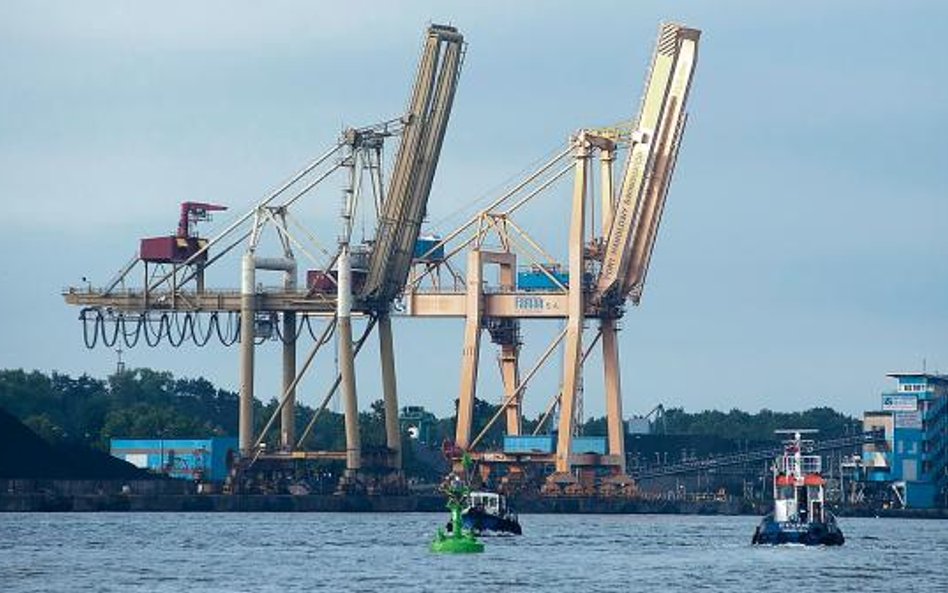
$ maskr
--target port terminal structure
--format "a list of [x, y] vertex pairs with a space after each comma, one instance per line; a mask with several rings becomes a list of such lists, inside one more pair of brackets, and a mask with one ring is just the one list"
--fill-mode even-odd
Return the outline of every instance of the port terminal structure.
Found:
[[[211, 239], [196, 239], [192, 224], [219, 207], [210, 204], [184, 205], [177, 237], [144, 240], [140, 252], [103, 288], [67, 288], [66, 303], [80, 307], [87, 347], [121, 341], [130, 348], [143, 333], [147, 345], [191, 339], [200, 346], [216, 334], [223, 344], [238, 344], [240, 375], [239, 445], [242, 463], [320, 458], [346, 461], [341, 491], [365, 489], [354, 359], [374, 329], [378, 331], [387, 452], [369, 463], [386, 467], [395, 483], [400, 479], [401, 449], [391, 315], [413, 318], [457, 317], [464, 320], [455, 442], [448, 453], [458, 461], [466, 452], [486, 468], [546, 464], [556, 467], [544, 486], [546, 493], [568, 492], [580, 467], [606, 468], [617, 484], [626, 482], [617, 325], [628, 305], [639, 303], [686, 122], [685, 108], [695, 68], [700, 31], [671, 23], [661, 25], [637, 119], [609, 127], [577, 130], [558, 153], [457, 228], [437, 236], [423, 236], [421, 231], [466, 48], [462, 34], [454, 27], [429, 26], [408, 107], [404, 116], [365, 127], [347, 129], [332, 148], [314, 159]], [[549, 400], [536, 432], [553, 429], [551, 419], [558, 415], [554, 451], [525, 454], [480, 450], [486, 431], [503, 417], [508, 436], [522, 436], [522, 401], [530, 381], [560, 347], [563, 358], [562, 386]], [[572, 172], [566, 269], [516, 219], [525, 204], [554, 193], [549, 189]], [[601, 343], [608, 433], [605, 454], [573, 451], [573, 442], [582, 412], [583, 365], [596, 345]], [[313, 238], [292, 213], [333, 175], [344, 179], [343, 203], [337, 247], [314, 256]], [[282, 344], [282, 383], [277, 408], [258, 435], [253, 433], [254, 347], [275, 333]], [[316, 412], [299, 435], [294, 420], [296, 389], [322, 347], [336, 340], [339, 368]], [[503, 394], [499, 411], [478, 434], [472, 434], [481, 337], [485, 329], [498, 348]], [[302, 446], [336, 391], [342, 395], [346, 437], [346, 451], [309, 451]], [[521, 320], [560, 320], [565, 326], [526, 373], [520, 371]], [[205, 285], [204, 270], [242, 247], [240, 291], [210, 289]], [[353, 227], [359, 216], [374, 218], [374, 238], [354, 244]], [[394, 136], [400, 140], [389, 178], [383, 179], [383, 147]], [[276, 272], [283, 278], [279, 288], [262, 290], [258, 283], [259, 272]], [[297, 344], [307, 330], [314, 343], [298, 365]], [[280, 433], [278, 452], [262, 446], [278, 421]], [[299, 253], [313, 264], [300, 288]], [[627, 162], [618, 183], [614, 162], [623, 151]], [[356, 340], [352, 320], [359, 320], [363, 329]], [[595, 334], [587, 340], [587, 323], [595, 322]], [[276, 238], [266, 250], [265, 231]], [[157, 254], [144, 241], [169, 251]], [[488, 286], [493, 271], [500, 283]], [[141, 288], [128, 286], [142, 277]]]

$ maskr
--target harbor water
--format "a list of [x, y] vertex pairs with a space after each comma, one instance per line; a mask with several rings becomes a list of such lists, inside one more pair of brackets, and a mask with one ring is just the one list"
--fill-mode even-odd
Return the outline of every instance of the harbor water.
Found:
[[485, 537], [486, 552], [470, 556], [440, 556], [428, 552], [428, 544], [447, 514], [230, 513], [226, 514], [118, 513], [0, 514], [0, 591], [6, 593], [83, 591], [88, 592], [242, 592], [381, 591], [386, 593], [432, 591], [711, 591], [724, 592], [797, 590], [821, 592], [886, 590], [948, 592], [948, 521], [852, 518], [839, 520], [847, 539], [843, 547], [754, 547], [750, 542], [758, 517], [658, 515], [523, 515], [523, 537]]

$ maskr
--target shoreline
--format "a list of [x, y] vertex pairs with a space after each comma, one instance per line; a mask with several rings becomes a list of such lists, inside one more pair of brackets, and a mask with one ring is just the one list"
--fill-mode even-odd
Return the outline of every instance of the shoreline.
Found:
[[[403, 495], [395, 496], [365, 495], [304, 495], [154, 494], [64, 494], [34, 492], [0, 494], [0, 512], [211, 512], [215, 513], [242, 512], [300, 512], [369, 513], [444, 512], [444, 498], [438, 495]], [[662, 500], [587, 497], [514, 498], [512, 505], [519, 513], [534, 514], [640, 514], [758, 516], [764, 515], [764, 508], [759, 503], [738, 499], [715, 501]], [[834, 511], [840, 518], [857, 517], [933, 519], [948, 519], [948, 509], [887, 509], [841, 508]]]

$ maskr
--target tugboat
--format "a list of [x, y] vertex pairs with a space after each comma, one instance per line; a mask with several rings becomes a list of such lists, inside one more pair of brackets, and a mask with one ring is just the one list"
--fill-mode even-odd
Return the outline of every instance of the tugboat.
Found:
[[763, 518], [752, 539], [752, 544], [780, 544], [793, 543], [807, 545], [843, 545], [844, 537], [831, 512], [824, 507], [824, 481], [821, 475], [821, 457], [817, 455], [804, 455], [803, 448], [812, 445], [812, 441], [804, 441], [801, 437], [802, 433], [816, 432], [811, 430], [776, 431], [793, 434], [793, 438], [785, 443], [783, 454], [775, 459], [773, 473], [774, 510]]
[[505, 497], [498, 493], [482, 491], [474, 491], [469, 494], [467, 507], [463, 510], [461, 515], [464, 528], [468, 529], [476, 533], [481, 533], [486, 531], [518, 535], [523, 533], [517, 517], [507, 506]]

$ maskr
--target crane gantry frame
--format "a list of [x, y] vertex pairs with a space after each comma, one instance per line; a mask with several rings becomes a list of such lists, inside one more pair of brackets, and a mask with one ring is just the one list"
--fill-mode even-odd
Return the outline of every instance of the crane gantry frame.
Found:
[[[406, 116], [364, 128], [347, 130], [334, 147], [311, 162], [187, 259], [146, 275], [142, 290], [120, 290], [141, 258], [134, 259], [102, 290], [68, 289], [65, 301], [116, 323], [116, 330], [137, 314], [139, 327], [154, 314], [240, 313], [240, 450], [245, 458], [260, 456], [259, 446], [280, 415], [282, 451], [268, 454], [277, 457], [346, 459], [347, 475], [355, 484], [362, 464], [353, 360], [373, 329], [378, 326], [390, 467], [401, 468], [391, 322], [391, 303], [403, 297], [408, 317], [461, 317], [465, 319], [456, 443], [461, 450], [474, 450], [484, 435], [471, 436], [481, 332], [486, 328], [499, 347], [504, 393], [500, 414], [506, 417], [507, 434], [521, 434], [522, 398], [528, 382], [561, 342], [564, 346], [563, 386], [547, 407], [544, 422], [557, 402], [560, 408], [555, 478], [568, 481], [573, 460], [571, 445], [577, 407], [581, 405], [581, 369], [593, 346], [602, 341], [608, 426], [608, 455], [601, 460], [620, 473], [625, 468], [617, 332], [626, 301], [639, 302], [685, 123], [685, 105], [697, 54], [698, 30], [665, 23], [660, 30], [638, 118], [632, 126], [577, 131], [565, 150], [419, 257], [415, 251], [463, 59], [464, 39], [454, 27], [430, 26]], [[514, 219], [514, 213], [571, 171], [574, 175], [568, 243], [569, 282], [548, 271], [554, 260]], [[342, 232], [337, 250], [326, 264], [312, 255], [293, 228], [292, 206], [337, 171], [347, 172]], [[256, 439], [252, 433], [255, 324], [258, 314], [279, 313], [283, 351], [283, 382], [278, 407]], [[294, 422], [295, 390], [321, 347], [334, 337], [339, 345], [339, 372], [313, 418], [297, 440]], [[300, 448], [329, 399], [340, 387], [346, 412], [346, 452], [304, 451]], [[519, 365], [521, 319], [564, 319], [567, 325], [531, 370], [521, 377]], [[239, 293], [205, 289], [203, 271], [246, 241]], [[351, 246], [352, 223], [363, 192], [362, 172], [369, 171], [377, 221], [375, 240], [368, 246]], [[600, 162], [602, 235], [586, 239], [586, 210], [593, 208], [589, 187], [594, 158]], [[298, 289], [296, 251], [317, 263], [335, 290]], [[327, 323], [298, 371], [295, 350], [303, 323], [312, 316], [325, 318]], [[517, 289], [518, 254], [549, 278], [552, 289], [526, 292]], [[381, 145], [391, 136], [402, 137], [388, 188], [383, 187]], [[256, 282], [256, 271], [276, 271], [283, 275], [282, 290], [260, 292]], [[275, 230], [281, 252], [275, 257], [258, 256], [261, 235], [267, 227]], [[613, 190], [613, 164], [618, 149], [628, 149], [628, 163], [618, 193]], [[484, 291], [484, 265], [499, 266], [500, 288]], [[583, 330], [587, 318], [600, 321], [596, 337], [584, 348]], [[362, 336], [353, 343], [351, 315], [367, 319]], [[499, 238], [500, 249], [487, 249], [485, 241], [490, 234]], [[453, 263], [467, 248], [466, 269]], [[428, 257], [439, 248], [447, 252], [441, 259]], [[444, 273], [452, 279], [452, 288], [442, 285]], [[210, 247], [221, 250], [208, 257]]]
[[[97, 332], [106, 318], [124, 333], [128, 318], [147, 330], [150, 315], [239, 313], [240, 388], [239, 445], [242, 458], [256, 460], [262, 456], [260, 447], [279, 414], [281, 421], [280, 451], [265, 456], [288, 458], [346, 459], [346, 484], [357, 487], [362, 466], [354, 360], [372, 329], [378, 326], [389, 466], [397, 472], [402, 465], [390, 308], [407, 276], [429, 196], [460, 73], [465, 48], [463, 37], [454, 26], [430, 25], [427, 32], [408, 107], [403, 117], [344, 132], [335, 146], [306, 165], [252, 208], [186, 258], [165, 263], [149, 273], [147, 258], [138, 253], [103, 290], [69, 288], [64, 296], [67, 303], [84, 307], [82, 315], [94, 314]], [[303, 228], [291, 214], [291, 208], [338, 171], [346, 173], [342, 228], [336, 253], [326, 252], [328, 263], [311, 254], [291, 223]], [[283, 381], [278, 406], [258, 437], [253, 435], [254, 365], [257, 317], [262, 314], [281, 317], [277, 327], [283, 341]], [[318, 353], [334, 334], [338, 345], [339, 371], [327, 394], [298, 441], [295, 432], [296, 388]], [[345, 411], [346, 451], [303, 451], [303, 443], [336, 390], [341, 390]], [[241, 262], [241, 290], [237, 292], [205, 289], [204, 270], [241, 245], [246, 245]], [[352, 224], [358, 208], [365, 208], [363, 174], [368, 171], [377, 225], [375, 239], [370, 245], [351, 246]], [[301, 314], [308, 326], [310, 315], [328, 320], [298, 372], [296, 347]], [[301, 252], [317, 267], [318, 276], [332, 285], [331, 291], [297, 287], [298, 267], [294, 250]], [[389, 187], [382, 183], [382, 145], [391, 136], [401, 137]], [[281, 290], [259, 290], [257, 271], [276, 271], [284, 275]], [[276, 233], [280, 253], [273, 258], [260, 255], [262, 235], [270, 228]], [[125, 283], [140, 262], [146, 271], [142, 289], [124, 290]], [[353, 344], [352, 316], [369, 319], [360, 338]], [[194, 333], [195, 321], [187, 316], [184, 325]], [[159, 321], [159, 340], [164, 321]], [[220, 250], [209, 258], [210, 249]]]
[[[445, 261], [434, 265], [425, 261], [405, 292], [410, 316], [457, 316], [466, 319], [455, 444], [459, 451], [475, 448], [497, 416], [473, 440], [471, 435], [482, 329], [487, 329], [499, 347], [507, 435], [520, 435], [521, 404], [526, 385], [560, 342], [564, 345], [562, 387], [554, 399], [560, 406], [553, 481], [571, 482], [572, 446], [580, 400], [583, 364], [596, 342], [601, 340], [609, 453], [597, 462], [614, 467], [617, 474], [624, 474], [625, 454], [617, 331], [627, 300], [638, 305], [686, 121], [685, 106], [696, 62], [700, 31], [675, 24], [663, 24], [660, 30], [637, 120], [630, 125], [600, 130], [581, 130], [570, 138], [569, 147], [526, 177], [523, 181], [448, 235], [435, 247], [447, 249]], [[572, 170], [573, 180], [568, 247], [568, 284], [548, 270], [554, 259], [513, 218], [514, 213]], [[566, 326], [522, 381], [519, 372], [519, 321], [532, 318], [564, 319]], [[517, 255], [523, 256], [550, 280], [550, 290], [525, 292], [516, 286]], [[586, 213], [595, 210], [589, 189], [594, 158], [599, 158], [602, 223], [600, 236], [587, 237]], [[626, 168], [617, 196], [613, 189], [613, 164], [619, 147], [628, 148]], [[583, 331], [586, 319], [598, 319], [600, 328], [588, 349], [583, 348]], [[484, 264], [499, 266], [499, 286], [484, 290]], [[468, 248], [466, 273], [462, 278], [450, 265], [450, 258]], [[441, 287], [439, 266], [444, 265], [463, 291]], [[483, 246], [488, 235], [495, 236], [501, 248], [490, 251]], [[512, 462], [511, 456], [491, 453], [490, 460]], [[530, 460], [549, 461], [544, 455], [531, 454]], [[434, 280], [426, 291], [421, 287], [425, 279]]]

